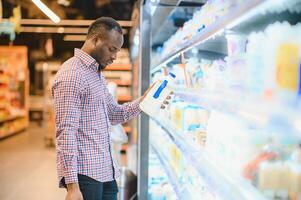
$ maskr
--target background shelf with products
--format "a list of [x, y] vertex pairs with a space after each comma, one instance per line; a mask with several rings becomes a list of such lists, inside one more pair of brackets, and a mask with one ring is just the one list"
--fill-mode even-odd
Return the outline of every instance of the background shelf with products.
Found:
[[[162, 153], [158, 151], [160, 149], [153, 144], [152, 146], [151, 144], [151, 149], [154, 153], [160, 162], [161, 165], [164, 170], [164, 174], [166, 174], [168, 178], [167, 181], [172, 187], [177, 197], [177, 199], [183, 199], [184, 197], [188, 199], [189, 197], [191, 200], [191, 196], [188, 192], [184, 185], [181, 185], [181, 184], [177, 179], [175, 174], [171, 172], [174, 170], [170, 169], [170, 165], [167, 163], [167, 159], [166, 158]], [[153, 191], [149, 192], [152, 193]], [[166, 195], [165, 193], [164, 195]]]
[[156, 56], [157, 59], [153, 61], [153, 65], [152, 73], [160, 69], [164, 65], [176, 58], [181, 54], [196, 46], [200, 49], [211, 50], [212, 52], [225, 54], [227, 50], [226, 40], [219, 41], [218, 48], [213, 48], [217, 46], [208, 45], [202, 48], [202, 45], [206, 45], [205, 41], [211, 39], [212, 39], [226, 31], [231, 30], [238, 32], [249, 33], [255, 31], [262, 30], [267, 26], [274, 22], [283, 21], [292, 21], [292, 23], [297, 23], [300, 16], [298, 15], [300, 3], [298, 0], [291, 0], [287, 1], [279, 0], [276, 2], [272, 0], [237, 1], [233, 1], [229, 1], [219, 2], [219, 6], [216, 7], [212, 15], [207, 11], [211, 10], [211, 5], [218, 4], [214, 2], [205, 4], [207, 7], [194, 13], [193, 19], [189, 21], [171, 37], [165, 42], [163, 47], [160, 51], [160, 56]]
[[[177, 18], [185, 18], [183, 25], [171, 34], [161, 29], [162, 33], [155, 33], [156, 37], [148, 40], [151, 44], [149, 48], [147, 41], [143, 43], [146, 37], [142, 34], [142, 52], [148, 46], [150, 51], [141, 54], [148, 56], [149, 61], [144, 73], [150, 75], [150, 83], [164, 80], [169, 71], [176, 75], [175, 83], [170, 83], [174, 93], [171, 103], [149, 119], [145, 118], [142, 123], [148, 124], [149, 129], [140, 134], [147, 142], [149, 134], [149, 146], [155, 146], [156, 151], [164, 155], [166, 168], [172, 172], [182, 172], [177, 176], [177, 181], [195, 182], [201, 180], [204, 185], [203, 189], [210, 192], [213, 197], [219, 199], [273, 199], [294, 200], [301, 197], [301, 184], [299, 180], [301, 168], [301, 109], [300, 105], [301, 29], [301, 0], [256, 1], [224, 1], [214, 0], [205, 2], [199, 9], [183, 7], [179, 4], [167, 9], [166, 13], [171, 13], [162, 24], [177, 24]], [[149, 1], [142, 8], [152, 7], [155, 13], [164, 10], [163, 6]], [[189, 192], [200, 198], [203, 192], [195, 190], [193, 184], [186, 187]], [[192, 178], [181, 178], [188, 167], [196, 172]], [[157, 16], [144, 14], [144, 19], [158, 23]], [[147, 168], [147, 164], [139, 166]], [[141, 189], [139, 195], [144, 196]], [[142, 33], [145, 28], [142, 23]], [[165, 36], [158, 38], [160, 34]], [[172, 151], [171, 147], [177, 150]]]
[[169, 173], [170, 171], [165, 168], [169, 166], [165, 164], [164, 158], [161, 157], [161, 154], [157, 153], [155, 148], [152, 148], [150, 152], [149, 158], [150, 160], [150, 171], [149, 184], [150, 192], [149, 194], [151, 199], [169, 199], [174, 200], [179, 199], [180, 195], [181, 195], [178, 189], [182, 187], [176, 183], [173, 176]]
[[27, 61], [27, 48], [22, 46], [0, 46], [0, 109], [0, 139], [17, 133], [25, 129], [28, 125], [28, 108], [29, 86], [28, 68]]
[[[102, 72], [104, 75], [110, 87], [110, 84], [116, 84], [116, 94], [115, 94], [117, 99], [120, 104], [132, 101], [132, 66], [129, 55], [128, 49], [120, 49], [122, 50], [117, 53], [117, 58], [114, 62], [114, 63], [106, 67], [106, 69]], [[125, 123], [124, 125], [123, 123], [124, 130], [127, 134], [131, 134], [132, 132], [133, 127], [132, 127], [131, 123]], [[125, 144], [124, 145], [123, 144], [120, 152], [125, 153], [129, 145]]]
[[130, 60], [128, 49], [121, 49], [121, 51], [117, 53], [117, 58], [112, 65], [109, 66], [102, 72], [106, 78], [107, 82], [113, 82], [118, 85], [117, 86], [117, 92], [116, 90], [118, 101], [121, 103], [129, 101], [131, 101], [132, 97], [131, 93], [132, 75], [132, 66]]
[[34, 80], [35, 95], [30, 95], [30, 116], [32, 121], [37, 121], [40, 125], [44, 127], [46, 131], [44, 133], [45, 141], [45, 145], [51, 147], [55, 145], [55, 121], [51, 91], [51, 88], [56, 74], [61, 66], [62, 62], [57, 60], [53, 60], [51, 61], [41, 61], [35, 63], [35, 82]]

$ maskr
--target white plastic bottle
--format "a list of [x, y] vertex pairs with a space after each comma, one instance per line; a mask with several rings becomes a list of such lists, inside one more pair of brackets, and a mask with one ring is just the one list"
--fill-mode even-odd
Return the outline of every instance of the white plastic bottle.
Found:
[[165, 75], [164, 79], [157, 81], [154, 85], [140, 104], [140, 107], [142, 111], [151, 116], [156, 116], [159, 112], [163, 103], [170, 94], [172, 91], [171, 87], [170, 87], [173, 83], [176, 77], [174, 74], [170, 73], [166, 77]]

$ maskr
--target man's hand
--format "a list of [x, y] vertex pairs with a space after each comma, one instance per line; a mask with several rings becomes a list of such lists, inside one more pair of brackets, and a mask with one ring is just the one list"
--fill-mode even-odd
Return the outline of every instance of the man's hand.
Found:
[[[170, 100], [171, 100], [173, 93], [173, 92], [174, 91], [170, 92], [169, 96], [166, 96], [168, 97], [164, 100], [162, 106], [161, 104], [161, 109], [165, 109], [167, 105], [168, 105]], [[154, 82], [147, 90], [144, 94], [145, 95], [141, 96], [139, 100], [140, 102], [141, 103], [146, 96], [155, 84]]]
[[66, 200], [84, 200], [81, 192], [77, 183], [70, 183], [72, 184], [67, 184], [67, 195], [65, 199]]
[[145, 98], [148, 93], [152, 88], [155, 84], [154, 82], [147, 90], [143, 95], [144, 96], [141, 96], [139, 101], [142, 102], [144, 98]]

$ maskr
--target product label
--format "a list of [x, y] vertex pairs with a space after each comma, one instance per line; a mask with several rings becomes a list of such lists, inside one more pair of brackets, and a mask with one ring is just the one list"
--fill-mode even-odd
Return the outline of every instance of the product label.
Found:
[[168, 82], [169, 81], [164, 80], [163, 82], [157, 90], [153, 96], [155, 99], [158, 99], [160, 95], [166, 86]]
[[277, 75], [277, 80], [278, 86], [282, 89], [284, 89], [292, 91], [297, 92], [299, 87], [299, 50], [298, 45], [294, 44], [283, 44], [281, 45], [280, 45], [277, 51], [276, 63]]

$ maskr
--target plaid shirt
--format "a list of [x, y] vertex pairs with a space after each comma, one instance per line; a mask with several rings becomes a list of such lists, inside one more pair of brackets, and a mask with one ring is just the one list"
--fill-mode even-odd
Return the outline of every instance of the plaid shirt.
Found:
[[110, 136], [110, 126], [123, 123], [140, 114], [139, 104], [138, 100], [123, 105], [119, 105], [108, 91], [104, 76], [98, 72], [98, 63], [89, 55], [79, 49], [75, 49], [75, 55], [64, 63], [57, 74], [52, 87], [52, 95], [54, 99], [54, 106], [56, 122], [57, 169], [60, 182], [59, 187], [65, 187], [65, 184], [74, 183], [78, 182], [77, 174], [83, 174], [101, 182], [111, 181], [118, 178], [120, 174], [119, 170], [116, 164], [112, 159], [110, 145], [111, 141]]

